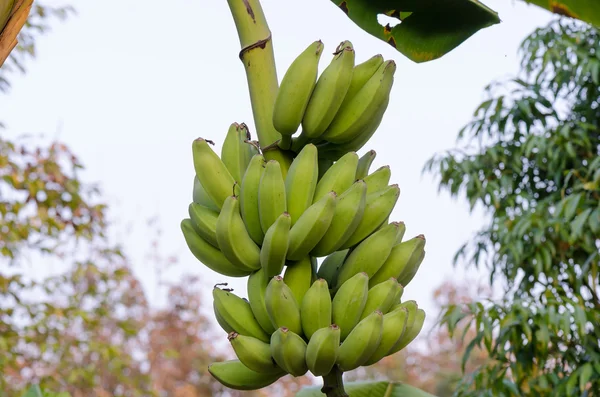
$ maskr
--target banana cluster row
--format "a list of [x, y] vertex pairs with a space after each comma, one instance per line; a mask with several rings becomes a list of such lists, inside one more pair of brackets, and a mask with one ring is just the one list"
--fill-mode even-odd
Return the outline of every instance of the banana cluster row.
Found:
[[[344, 282], [332, 299], [327, 281], [320, 278], [315, 280], [298, 300], [298, 292], [291, 289], [280, 275], [270, 279], [265, 289], [264, 269], [251, 275], [248, 283], [250, 303], [234, 294], [230, 290], [215, 287], [213, 291], [215, 313], [220, 326], [228, 333], [228, 338], [238, 359], [211, 364], [209, 371], [215, 378], [228, 387], [239, 389], [255, 389], [267, 386], [286, 374], [300, 377], [309, 371], [316, 376], [326, 376], [336, 364], [342, 372], [373, 364], [385, 357], [401, 350], [417, 336], [423, 325], [426, 313], [413, 301], [399, 302], [404, 288], [393, 277], [370, 288], [367, 273], [360, 273]], [[265, 313], [267, 324], [259, 323], [256, 308], [257, 304], [263, 306], [259, 311]]]
[[[324, 46], [320, 40], [310, 44], [293, 62], [282, 79], [273, 111], [273, 125], [281, 135], [279, 146], [283, 149], [291, 149], [297, 153], [306, 143], [313, 143], [319, 146], [320, 156], [324, 159], [336, 160], [346, 153], [352, 151], [357, 151], [363, 147], [378, 128], [388, 105], [396, 66], [393, 60], [384, 61], [382, 55], [377, 55], [355, 66], [355, 52], [351, 42], [345, 40], [337, 47], [329, 64], [318, 77], [318, 66]], [[293, 136], [300, 128], [302, 132], [297, 136]]]

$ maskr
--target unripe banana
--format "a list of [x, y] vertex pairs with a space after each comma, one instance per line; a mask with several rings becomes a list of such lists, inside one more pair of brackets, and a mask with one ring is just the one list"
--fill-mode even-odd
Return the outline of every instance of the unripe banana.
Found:
[[285, 184], [280, 165], [276, 160], [271, 160], [266, 163], [265, 169], [261, 178], [258, 195], [258, 207], [261, 228], [265, 234], [269, 228], [282, 213], [287, 211], [286, 201]]
[[248, 278], [247, 285], [248, 300], [255, 318], [266, 333], [270, 335], [275, 331], [275, 327], [272, 324], [267, 312], [265, 299], [266, 289], [270, 278], [266, 277], [264, 269], [261, 269], [251, 274]]
[[359, 226], [366, 211], [367, 197], [366, 193], [367, 189], [366, 185], [363, 180], [358, 180], [340, 196], [338, 197], [331, 224], [323, 236], [312, 250], [311, 255], [321, 257], [332, 253], [340, 249], [355, 232]]
[[333, 298], [332, 303], [332, 315], [333, 323], [337, 324], [340, 328], [341, 332], [340, 337], [343, 342], [359, 321], [367, 301], [368, 293], [368, 275], [365, 273], [358, 273], [343, 284], [339, 289]]
[[235, 265], [241, 268], [252, 270], [257, 270], [261, 268], [260, 259], [260, 249], [248, 234], [240, 214], [239, 199], [237, 196], [229, 196], [225, 201], [216, 223], [216, 233], [218, 244], [225, 257]]
[[329, 192], [332, 191], [339, 195], [343, 194], [353, 183], [355, 181], [354, 177], [356, 173], [356, 169], [358, 164], [358, 155], [354, 152], [349, 152], [333, 164], [324, 174], [319, 180], [315, 190], [313, 202], [316, 202]]
[[299, 260], [310, 253], [327, 231], [331, 223], [334, 213], [336, 205], [336, 196], [335, 192], [330, 192], [308, 208], [306, 210], [292, 227], [290, 231], [290, 242], [287, 257], [288, 260]]
[[383, 107], [387, 107], [387, 102], [393, 83], [393, 78], [396, 68], [395, 62], [391, 60], [383, 63], [376, 72], [359, 91], [345, 106], [340, 108], [335, 117], [327, 129], [321, 137], [329, 142], [338, 143], [342, 143], [351, 141], [363, 132], [372, 123], [374, 118], [380, 114]]
[[398, 185], [391, 185], [386, 188], [366, 196], [365, 210], [361, 221], [352, 235], [348, 239], [339, 249], [349, 248], [359, 243], [374, 232], [384, 223], [391, 213], [400, 195], [400, 190]]
[[406, 226], [404, 222], [400, 221], [401, 222], [397, 222], [399, 227], [397, 239], [395, 245], [397, 245], [401, 243], [406, 231]]
[[316, 147], [312, 144], [307, 144], [300, 152], [292, 163], [285, 180], [285, 185], [287, 205], [287, 211], [291, 217], [293, 226], [299, 218], [309, 206], [313, 203], [313, 199], [318, 180], [318, 155]]
[[259, 187], [261, 178], [265, 168], [265, 158], [260, 154], [253, 156], [243, 177], [240, 192], [240, 212], [248, 233], [256, 244], [262, 245], [264, 237], [264, 233], [261, 226], [259, 211]]
[[310, 98], [316, 84], [318, 73], [318, 65], [324, 46], [320, 40], [312, 43], [295, 59], [287, 70], [281, 82], [275, 101], [273, 113], [273, 124], [276, 130], [281, 133], [282, 137], [293, 135], [297, 130], [301, 122]]
[[395, 344], [399, 341], [406, 329], [408, 312], [404, 307], [388, 313], [383, 316], [382, 338], [377, 348], [370, 357], [363, 365], [368, 366], [376, 363], [388, 355], [388, 353]]
[[334, 290], [336, 290], [344, 283], [352, 277], [360, 272], [364, 272], [371, 278], [381, 267], [385, 262], [389, 255], [396, 241], [398, 230], [398, 223], [390, 223], [365, 239], [352, 250], [344, 262], [339, 271]]
[[192, 148], [193, 158], [196, 175], [202, 186], [210, 198], [220, 210], [226, 198], [232, 195], [234, 187], [235, 181], [225, 165], [216, 153], [208, 145], [213, 142], [200, 138], [193, 141]]
[[292, 376], [296, 377], [304, 375], [308, 370], [305, 357], [306, 355], [307, 344], [300, 336], [286, 328], [283, 327], [276, 330], [271, 337], [270, 343], [272, 356], [277, 364]]
[[336, 277], [337, 279], [338, 270], [343, 263], [349, 251], [347, 248], [346, 250], [338, 251], [332, 253], [325, 258], [321, 264], [319, 268], [317, 273], [317, 277], [323, 279], [330, 285], [335, 285]]
[[375, 311], [359, 322], [342, 343], [340, 347], [337, 362], [340, 369], [345, 372], [355, 369], [364, 364], [373, 354], [377, 348], [382, 338], [383, 324], [383, 316], [381, 312]]
[[286, 327], [296, 334], [302, 335], [302, 329], [299, 304], [294, 297], [292, 292], [289, 287], [285, 284], [281, 276], [275, 276], [270, 280], [266, 290], [265, 297], [266, 307], [268, 315], [274, 328]]
[[370, 167], [376, 156], [376, 150], [370, 150], [360, 157], [357, 167], [355, 178], [355, 180], [364, 179], [369, 173]]
[[346, 106], [356, 95], [369, 80], [377, 71], [383, 62], [383, 57], [380, 53], [357, 65], [354, 68], [351, 82], [341, 107]]
[[405, 286], [409, 284], [412, 280], [416, 274], [423, 260], [425, 255], [425, 251], [423, 251], [416, 261], [411, 261], [409, 266], [404, 269], [398, 277], [399, 282], [401, 282]]
[[392, 348], [388, 353], [388, 355], [392, 355], [406, 347], [410, 343], [418, 336], [423, 327], [426, 316], [425, 312], [421, 309], [417, 309], [414, 320], [411, 324], [409, 329], [407, 324], [407, 328], [400, 339]]
[[230, 126], [226, 135], [221, 151], [221, 159], [236, 182], [241, 183], [246, 170], [253, 155], [258, 153], [258, 149], [250, 143], [251, 137], [246, 125], [233, 122]]
[[231, 277], [243, 277], [250, 274], [251, 270], [245, 268], [241, 268], [231, 263], [220, 250], [199, 236], [196, 232], [190, 219], [183, 219], [180, 225], [187, 245], [191, 252], [199, 261], [212, 270], [220, 274]]
[[388, 186], [391, 176], [391, 171], [389, 165], [386, 165], [381, 167], [369, 175], [364, 178], [364, 180], [367, 185], [367, 195], [383, 189]]
[[291, 226], [291, 219], [288, 213], [284, 211], [277, 219], [266, 232], [263, 244], [260, 250], [260, 261], [263, 268], [268, 279], [280, 274], [284, 267], [289, 245], [289, 234]]
[[205, 190], [196, 176], [194, 176], [193, 195], [192, 194], [193, 202], [204, 206], [215, 211], [219, 212], [220, 210], [208, 195]]
[[317, 279], [303, 296], [300, 308], [301, 322], [304, 335], [310, 340], [315, 332], [320, 329], [329, 326], [332, 321], [332, 303], [328, 285], [324, 279]]
[[395, 278], [391, 278], [369, 289], [367, 301], [360, 319], [364, 318], [374, 311], [377, 310], [381, 311], [384, 315], [388, 313], [392, 307], [397, 301], [398, 294], [402, 287]]
[[215, 312], [228, 326], [224, 328], [228, 333], [234, 331], [239, 334], [253, 337], [266, 342], [270, 340], [269, 336], [261, 327], [255, 318], [251, 309], [249, 302], [235, 295], [228, 289], [221, 289], [216, 286], [213, 289], [213, 305]]
[[228, 360], [230, 361], [217, 362], [213, 363], [208, 366], [208, 370], [214, 378], [226, 387], [237, 390], [257, 390], [270, 385], [286, 374], [283, 370], [277, 373], [259, 373], [251, 370], [242, 364], [240, 360]]
[[309, 340], [306, 351], [306, 359], [307, 367], [314, 376], [323, 376], [328, 374], [336, 363], [339, 351], [340, 337], [340, 330], [337, 325], [333, 324], [316, 331]]
[[191, 203], [188, 208], [189, 216], [198, 235], [215, 247], [218, 248], [218, 243], [216, 237], [216, 225], [219, 213], [204, 206], [196, 203]]
[[264, 373], [281, 373], [281, 368], [278, 367], [272, 359], [270, 344], [249, 336], [241, 335], [235, 332], [228, 334], [228, 338], [239, 360], [247, 367], [255, 372]]
[[311, 286], [316, 277], [316, 269], [313, 269], [313, 262], [309, 256], [307, 256], [298, 261], [288, 263], [286, 269], [283, 280], [286, 285], [290, 288], [297, 303], [301, 304], [304, 296]]
[[[319, 158], [318, 161], [318, 180], [320, 181], [326, 172], [333, 166], [334, 162], [333, 160]], [[313, 202], [315, 201], [313, 197]]]
[[406, 269], [414, 266], [422, 260], [422, 256], [424, 252], [425, 240], [423, 235], [418, 236], [394, 246], [385, 262], [370, 280], [370, 285], [372, 286], [386, 280], [391, 277], [398, 278], [401, 273]]
[[316, 138], [322, 135], [331, 123], [339, 109], [350, 86], [354, 67], [355, 53], [351, 43], [348, 41], [343, 41], [337, 48], [332, 61], [323, 72], [318, 80], [311, 96], [302, 121], [303, 132], [310, 138]]

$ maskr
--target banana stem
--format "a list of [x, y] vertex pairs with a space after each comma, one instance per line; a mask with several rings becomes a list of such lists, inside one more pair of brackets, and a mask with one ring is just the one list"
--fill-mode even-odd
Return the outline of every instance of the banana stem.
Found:
[[342, 375], [343, 373], [336, 365], [329, 374], [323, 376], [323, 381], [324, 385], [320, 392], [324, 393], [328, 397], [349, 397], [344, 389]]
[[[271, 148], [264, 152], [265, 158], [277, 160], [283, 165], [289, 162], [289, 156], [274, 145], [272, 145], [282, 137], [274, 128], [272, 120], [272, 113], [278, 89], [278, 84], [271, 33], [259, 0], [227, 0], [236, 26], [241, 47], [240, 58], [244, 65], [246, 73], [256, 130], [260, 146]], [[288, 161], [283, 160], [288, 157]]]

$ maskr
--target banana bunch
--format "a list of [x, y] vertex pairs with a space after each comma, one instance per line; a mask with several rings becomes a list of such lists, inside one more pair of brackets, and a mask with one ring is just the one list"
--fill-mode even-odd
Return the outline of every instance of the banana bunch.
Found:
[[[376, 153], [371, 150], [360, 157], [355, 151], [347, 151], [337, 159], [324, 164], [319, 146], [309, 142], [303, 145], [288, 168], [274, 160], [265, 161], [261, 148], [252, 139], [245, 124], [232, 123], [227, 133], [219, 156], [213, 149], [211, 141], [200, 138], [193, 141], [192, 150], [195, 173], [192, 203], [188, 206], [189, 216], [180, 223], [188, 248], [198, 260], [213, 271], [228, 277], [247, 277], [247, 298], [238, 296], [223, 283], [213, 288], [213, 307], [217, 322], [226, 333], [238, 359], [211, 364], [209, 372], [223, 384], [234, 389], [257, 389], [267, 386], [286, 374], [300, 377], [309, 371], [316, 376], [325, 376], [336, 366], [341, 372], [373, 364], [382, 358], [400, 351], [419, 334], [426, 316], [414, 301], [401, 301], [404, 289], [416, 274], [425, 255], [425, 238], [421, 235], [404, 240], [405, 223], [388, 221], [400, 195], [399, 185], [390, 184], [392, 170], [387, 166], [370, 171]], [[327, 115], [299, 121], [326, 131]], [[352, 51], [351, 45], [347, 44], [338, 51]], [[310, 99], [319, 92], [315, 86]], [[308, 53], [319, 52], [318, 45]]]
[[[351, 151], [357, 151], [365, 145], [380, 125], [388, 104], [396, 66], [393, 60], [384, 61], [382, 55], [376, 55], [355, 66], [355, 53], [351, 41], [345, 41], [338, 45], [329, 64], [318, 77], [318, 66], [324, 47], [320, 40], [310, 44], [292, 63], [282, 79], [273, 110], [273, 126], [282, 135], [278, 145], [285, 150], [290, 149], [297, 153], [309, 142], [319, 147], [319, 155], [323, 160], [334, 161]], [[298, 136], [292, 136], [300, 129]]]

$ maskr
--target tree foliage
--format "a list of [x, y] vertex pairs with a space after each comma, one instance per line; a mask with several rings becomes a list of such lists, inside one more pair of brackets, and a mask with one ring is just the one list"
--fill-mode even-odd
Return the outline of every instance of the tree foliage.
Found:
[[455, 324], [466, 318], [477, 328], [477, 334], [471, 338], [464, 358], [476, 347], [484, 347], [493, 360], [463, 379], [458, 395], [490, 396], [555, 395], [559, 396], [588, 395], [600, 389], [600, 328], [600, 306], [598, 280], [600, 232], [600, 33], [595, 28], [570, 20], [562, 19], [536, 30], [521, 45], [522, 75], [504, 84], [493, 84], [488, 87], [489, 98], [476, 109], [473, 120], [459, 134], [460, 147], [430, 160], [425, 169], [439, 174], [440, 188], [468, 199], [472, 208], [479, 205], [487, 211], [491, 221], [459, 250], [455, 259], [476, 266], [486, 266], [490, 271], [490, 282], [501, 282], [504, 288], [504, 298], [496, 301], [485, 300], [469, 305], [450, 305], [443, 319], [450, 331], [455, 331]]

